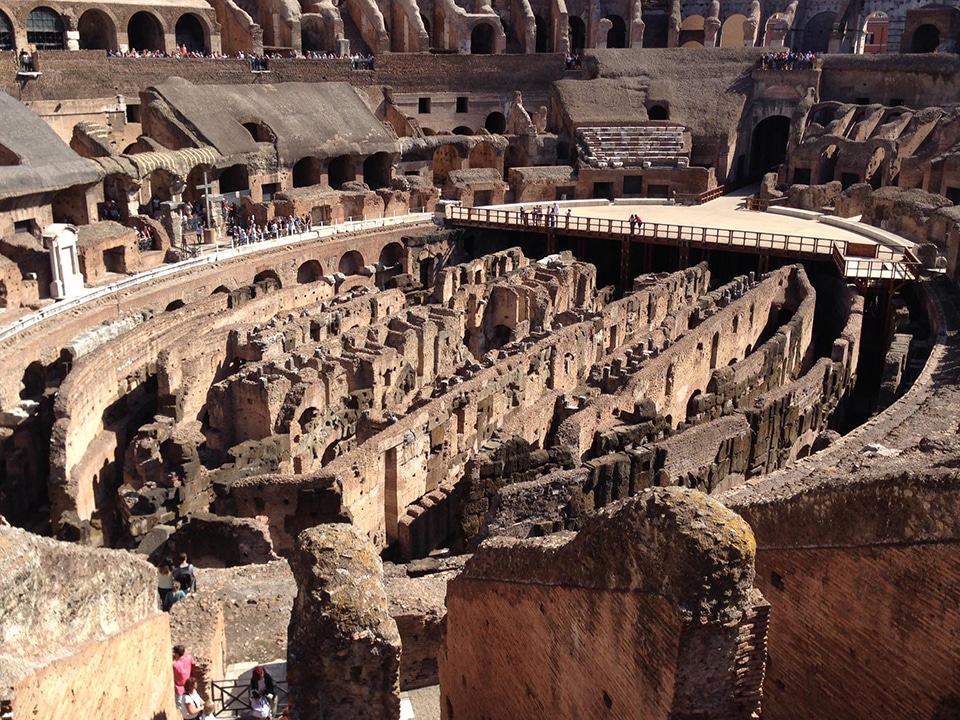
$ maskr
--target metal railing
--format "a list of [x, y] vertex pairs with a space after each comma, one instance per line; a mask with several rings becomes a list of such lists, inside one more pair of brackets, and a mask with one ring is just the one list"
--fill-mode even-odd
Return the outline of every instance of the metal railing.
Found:
[[674, 198], [675, 202], [679, 204], [692, 205], [696, 205], [703, 204], [718, 198], [724, 195], [726, 190], [724, 184], [717, 187], [700, 193], [675, 193]]
[[838, 248], [834, 248], [833, 255], [834, 262], [840, 273], [846, 278], [868, 281], [877, 280], [912, 281], [919, 276], [921, 264], [914, 254], [908, 249], [900, 257], [881, 257], [869, 258], [845, 256]]
[[447, 217], [455, 223], [498, 226], [543, 231], [551, 229], [568, 232], [648, 239], [652, 241], [667, 241], [705, 247], [726, 247], [751, 250], [772, 250], [805, 255], [830, 255], [835, 244], [845, 249], [845, 241], [814, 237], [735, 229], [712, 228], [652, 222], [644, 222], [632, 226], [629, 220], [583, 217], [563, 214], [552, 216], [547, 214], [535, 215], [530, 212], [481, 208], [454, 207], [447, 208]]
[[[233, 680], [215, 680], [211, 682], [211, 700], [217, 709], [214, 715], [218, 718], [228, 719], [250, 717], [253, 709], [249, 681], [235, 679]], [[288, 689], [286, 681], [275, 681], [274, 686], [277, 694], [275, 710], [275, 717], [288, 705]]]

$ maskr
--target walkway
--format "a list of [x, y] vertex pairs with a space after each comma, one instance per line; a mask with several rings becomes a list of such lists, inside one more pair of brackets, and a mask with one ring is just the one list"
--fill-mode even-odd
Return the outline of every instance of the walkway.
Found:
[[[470, 226], [547, 233], [549, 249], [558, 235], [622, 242], [625, 265], [629, 265], [630, 244], [637, 243], [647, 245], [670, 245], [680, 248], [682, 258], [690, 248], [725, 250], [771, 256], [833, 261], [844, 278], [863, 283], [882, 281], [903, 282], [915, 279], [919, 270], [919, 262], [910, 249], [911, 243], [891, 238], [886, 242], [880, 229], [851, 222], [842, 227], [816, 220], [820, 215], [808, 212], [808, 217], [748, 211], [744, 208], [746, 196], [743, 192], [724, 196], [699, 206], [598, 201], [586, 204], [576, 202], [563, 204], [555, 227], [550, 226], [547, 215], [536, 218], [531, 214], [532, 204], [477, 208], [447, 207], [447, 223], [456, 226]], [[643, 221], [633, 229], [628, 218], [636, 213]]]

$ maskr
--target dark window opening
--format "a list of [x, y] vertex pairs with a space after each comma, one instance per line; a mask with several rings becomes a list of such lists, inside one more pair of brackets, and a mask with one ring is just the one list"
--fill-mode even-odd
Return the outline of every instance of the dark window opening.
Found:
[[418, 105], [418, 114], [430, 114], [431, 110], [431, 99], [427, 97], [428, 98], [419, 98]]
[[468, 97], [456, 97], [456, 113], [468, 113]]
[[811, 181], [811, 168], [798, 168], [794, 170], [793, 179], [793, 184], [802, 184], [809, 185]]
[[44, 7], [38, 7], [31, 11], [27, 18], [27, 42], [40, 50], [49, 49], [63, 49], [63, 25], [60, 15], [50, 8]]

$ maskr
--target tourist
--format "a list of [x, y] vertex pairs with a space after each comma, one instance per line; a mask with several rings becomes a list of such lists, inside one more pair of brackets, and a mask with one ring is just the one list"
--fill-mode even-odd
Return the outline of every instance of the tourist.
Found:
[[173, 661], [172, 665], [175, 690], [178, 708], [180, 705], [180, 698], [184, 694], [186, 681], [191, 677], [195, 663], [193, 656], [186, 653], [183, 645], [176, 645], [173, 649]]
[[197, 587], [195, 572], [195, 567], [188, 562], [188, 557], [186, 553], [180, 553], [178, 557], [180, 563], [173, 569], [173, 578], [179, 582], [182, 589], [185, 593], [190, 593], [195, 591]]
[[172, 590], [174, 581], [171, 567], [169, 561], [162, 561], [158, 567], [158, 586], [159, 598], [162, 606], [166, 597]]
[[277, 701], [276, 686], [275, 680], [265, 669], [262, 665], [257, 665], [252, 672], [250, 686], [251, 697], [258, 696], [266, 700], [269, 705], [269, 714], [259, 717], [271, 717], [275, 713]]
[[21, 70], [28, 72], [33, 72], [34, 68], [32, 55], [25, 49], [20, 49], [19, 58]]
[[568, 207], [565, 214], [565, 227], [569, 229], [571, 214], [572, 216], [572, 210]]
[[170, 591], [165, 595], [162, 606], [163, 612], [169, 612], [174, 604], [186, 597], [186, 593], [181, 588], [180, 581], [174, 580]]
[[550, 221], [552, 227], [556, 227], [560, 211], [560, 205], [555, 201], [550, 211]]
[[203, 714], [201, 720], [216, 720], [216, 716], [215, 712], [216, 708], [213, 702], [209, 701], [205, 701], [203, 708]]
[[185, 680], [184, 691], [180, 696], [180, 700], [178, 704], [178, 708], [185, 720], [199, 720], [203, 711], [203, 701], [197, 690], [197, 684], [195, 679], [191, 677]]

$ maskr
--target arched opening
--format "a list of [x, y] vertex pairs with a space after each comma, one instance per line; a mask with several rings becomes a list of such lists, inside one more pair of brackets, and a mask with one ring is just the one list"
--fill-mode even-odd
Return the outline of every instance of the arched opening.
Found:
[[204, 173], [209, 174], [212, 170], [211, 166], [207, 165], [198, 165], [191, 170], [186, 179], [186, 186], [183, 192], [183, 199], [190, 202], [202, 202], [205, 198], [204, 192], [201, 188], [204, 183]]
[[863, 46], [862, 50], [863, 54], [885, 54], [887, 50], [887, 45], [889, 33], [890, 18], [883, 11], [877, 11], [870, 14], [866, 19], [864, 27], [863, 40]]
[[211, 296], [217, 294], [230, 294], [232, 291], [227, 287], [223, 285], [220, 285], [212, 291]]
[[474, 27], [471, 36], [471, 43], [470, 50], [471, 54], [492, 54], [494, 51], [494, 29], [489, 23], [480, 23]]
[[504, 180], [508, 179], [510, 169], [516, 167], [524, 167], [528, 166], [529, 162], [528, 154], [525, 148], [515, 145], [509, 145], [506, 149], [504, 155]]
[[251, 136], [257, 142], [276, 143], [276, 135], [269, 126], [258, 119], [247, 119], [241, 123]]
[[654, 105], [648, 109], [648, 118], [651, 120], [669, 120], [669, 113], [666, 107], [659, 105]]
[[746, 20], [745, 16], [741, 14], [734, 14], [724, 21], [721, 28], [720, 47], [733, 47], [737, 48], [744, 47], [745, 39], [743, 29], [743, 24]]
[[349, 251], [340, 258], [338, 266], [338, 271], [344, 275], [356, 275], [365, 265], [363, 257], [358, 251]]
[[188, 13], [183, 15], [178, 19], [175, 29], [176, 42], [178, 47], [185, 46], [188, 52], [197, 52], [202, 53], [206, 51], [206, 42], [204, 28], [200, 20], [193, 14]]
[[328, 184], [331, 188], [340, 189], [344, 183], [355, 180], [355, 172], [353, 168], [353, 162], [351, 157], [347, 155], [342, 155], [330, 160], [328, 166]]
[[808, 21], [801, 35], [799, 46], [800, 52], [809, 52], [824, 53], [828, 50], [830, 38], [836, 14], [832, 12], [824, 12], [816, 15]]
[[15, 40], [12, 22], [4, 12], [0, 11], [0, 50], [13, 50], [15, 47]]
[[231, 193], [238, 193], [249, 189], [249, 178], [247, 166], [243, 164], [237, 164], [224, 169], [221, 173], [219, 179], [219, 185], [220, 193], [224, 194]]
[[932, 53], [936, 52], [940, 44], [940, 31], [936, 26], [929, 24], [925, 24], [920, 26], [915, 30], [912, 41], [911, 48], [911, 53]]
[[27, 41], [30, 45], [34, 45], [38, 50], [59, 49], [64, 49], [64, 27], [60, 14], [50, 8], [41, 6], [34, 9], [28, 14], [26, 23], [27, 35]]
[[270, 269], [264, 270], [256, 274], [253, 281], [254, 284], [265, 283], [267, 287], [274, 290], [278, 290], [282, 288], [282, 283], [276, 271]]
[[405, 254], [404, 246], [396, 241], [385, 245], [380, 254], [379, 260], [380, 264], [387, 268], [392, 268], [401, 263]]
[[38, 361], [33, 361], [27, 367], [24, 372], [22, 379], [22, 388], [20, 394], [20, 399], [39, 399], [43, 394], [46, 387], [45, 367]]
[[151, 195], [155, 195], [162, 201], [168, 201], [172, 200], [171, 185], [176, 181], [179, 185], [179, 180], [166, 170], [161, 168], [156, 170], [149, 175]]
[[715, 332], [712, 338], [711, 347], [710, 370], [714, 369], [717, 367], [720, 336], [719, 332]]
[[699, 413], [699, 398], [702, 394], [702, 390], [696, 389], [688, 400], [686, 411], [686, 420], [689, 424]]
[[159, 20], [149, 12], [141, 11], [134, 14], [129, 21], [127, 29], [130, 49], [164, 51], [164, 34]]
[[506, 129], [506, 119], [503, 113], [497, 111], [493, 111], [487, 117], [484, 126], [488, 131], [494, 134], [503, 134]]
[[[425, 30], [427, 34], [430, 39], [430, 44], [432, 47], [433, 43], [432, 26], [430, 21], [424, 13], [420, 13], [420, 17], [423, 23]], [[425, 52], [428, 48], [422, 48]]]
[[177, 299], [169, 303], [165, 308], [165, 312], [171, 312], [181, 308], [185, 306], [185, 302], [181, 299]]
[[682, 21], [678, 38], [678, 46], [684, 47], [691, 46], [696, 46], [703, 47], [705, 36], [705, 18], [701, 15], [690, 15]]
[[839, 156], [839, 151], [837, 145], [830, 145], [821, 152], [819, 173], [818, 180], [819, 184], [824, 184], [833, 180], [836, 172], [836, 167]]
[[575, 53], [581, 52], [586, 46], [586, 29], [584, 21], [579, 16], [570, 16], [568, 21], [569, 43], [570, 52]]
[[552, 52], [547, 22], [538, 14], [535, 14], [534, 19], [535, 19], [536, 39], [535, 49], [537, 53], [541, 53]]
[[790, 121], [788, 117], [779, 115], [769, 117], [761, 121], [755, 128], [752, 135], [750, 165], [750, 171], [752, 175], [761, 175], [774, 169], [782, 163], [785, 157], [790, 127]]
[[605, 19], [609, 20], [613, 25], [607, 33], [607, 48], [625, 48], [627, 41], [627, 30], [625, 21], [620, 15], [608, 15]]
[[84, 12], [78, 20], [79, 44], [81, 50], [99, 49], [104, 50], [118, 50], [116, 27], [112, 19], [105, 12], [95, 9], [91, 9]]
[[450, 172], [454, 170], [459, 170], [462, 165], [462, 161], [456, 148], [449, 145], [444, 145], [437, 149], [433, 155], [432, 162], [434, 181], [435, 185], [441, 185], [445, 183]]
[[470, 152], [468, 158], [469, 168], [497, 168], [497, 156], [496, 149], [490, 142], [480, 142]]
[[675, 383], [675, 365], [671, 364], [668, 368], [665, 381], [665, 398], [668, 404], [671, 402], [673, 395]]
[[469, 127], [460, 125], [454, 128], [452, 132], [456, 135], [469, 136], [474, 134], [473, 130]]
[[513, 333], [511, 328], [501, 324], [497, 324], [494, 328], [488, 344], [487, 350], [498, 350], [511, 342]]
[[378, 152], [366, 159], [363, 164], [363, 181], [373, 190], [388, 187], [390, 184], [392, 164], [390, 156], [385, 152]]
[[307, 284], [319, 281], [323, 276], [323, 269], [319, 261], [315, 260], [310, 260], [301, 264], [298, 269], [297, 276], [297, 282], [300, 284]]
[[293, 188], [307, 187], [320, 184], [322, 171], [320, 161], [314, 157], [303, 157], [293, 167]]

